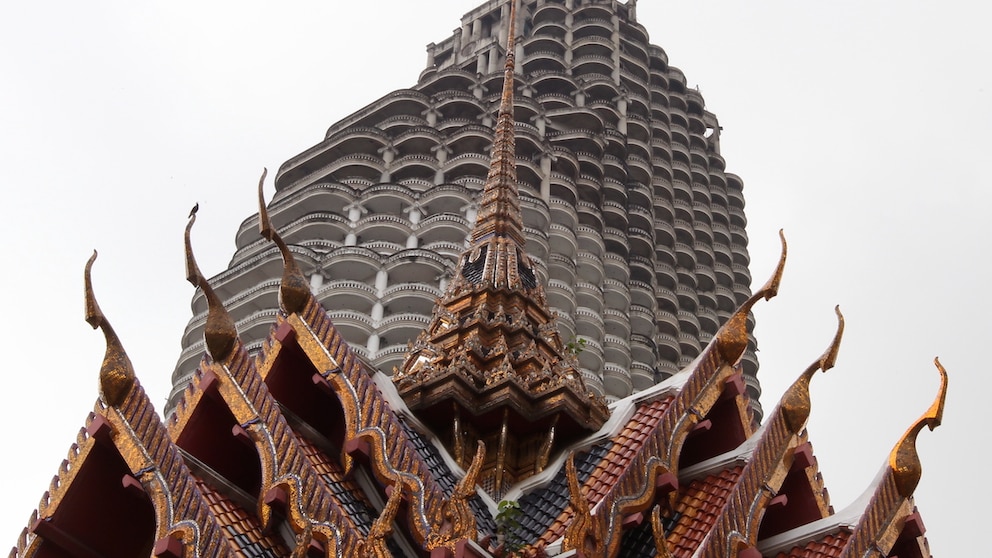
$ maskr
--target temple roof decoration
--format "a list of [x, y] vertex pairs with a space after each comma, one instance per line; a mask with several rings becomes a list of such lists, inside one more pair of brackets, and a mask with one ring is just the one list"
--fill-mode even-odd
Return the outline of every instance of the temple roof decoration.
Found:
[[763, 287], [757, 291], [742, 304], [715, 336], [719, 350], [725, 361], [735, 364], [747, 348], [748, 340], [747, 321], [749, 312], [757, 301], [763, 299], [767, 301], [776, 296], [781, 282], [788, 253], [784, 231], [780, 230], [779, 234], [781, 245], [781, 250], [779, 262], [773, 275]]
[[[665, 381], [606, 406], [588, 390], [559, 331], [532, 262], [525, 254], [514, 162], [513, 87], [516, 2], [511, 0], [507, 55], [491, 164], [471, 242], [458, 261], [451, 283], [393, 379], [374, 369], [348, 344], [312, 291], [287, 244], [270, 221], [259, 178], [260, 233], [279, 248], [283, 263], [279, 311], [258, 353], [250, 355], [226, 309], [197, 266], [190, 239], [197, 208], [192, 211], [184, 234], [188, 280], [204, 292], [209, 306], [205, 339], [208, 352], [164, 425], [136, 377], [122, 344], [97, 303], [90, 276], [96, 252], [84, 270], [86, 320], [104, 333], [107, 348], [100, 371], [100, 397], [13, 551], [10, 558], [78, 556], [187, 558], [237, 556], [293, 557], [422, 556], [457, 558], [647, 557], [776, 558], [930, 558], [922, 522], [912, 497], [923, 472], [915, 444], [920, 430], [940, 425], [947, 389], [947, 371], [935, 360], [942, 380], [935, 401], [897, 442], [879, 476], [864, 498], [837, 515], [831, 509], [806, 428], [811, 406], [809, 387], [814, 373], [834, 367], [845, 324], [838, 308], [838, 329], [826, 352], [801, 373], [762, 426], [757, 424], [743, 379], [748, 319], [758, 300], [777, 295], [788, 251], [783, 233], [781, 257], [768, 283], [738, 307], [697, 357]], [[520, 517], [511, 525], [498, 521], [498, 499], [519, 503]], [[542, 3], [540, 9], [563, 10], [557, 3]], [[597, 14], [611, 8], [596, 2]]]
[[95, 329], [100, 328], [104, 334], [107, 346], [100, 372], [100, 384], [102, 397], [108, 405], [115, 406], [120, 405], [133, 387], [136, 381], [133, 367], [117, 335], [99, 307], [93, 291], [91, 276], [91, 269], [97, 257], [96, 250], [86, 263], [84, 274], [85, 320]]
[[283, 276], [280, 285], [280, 305], [283, 311], [289, 314], [301, 311], [312, 296], [308, 282], [300, 270], [289, 248], [272, 225], [268, 215], [263, 193], [264, 182], [268, 171], [264, 167], [258, 185], [259, 221], [259, 231], [262, 236], [276, 244], [283, 259], [284, 265]]
[[204, 277], [200, 271], [193, 253], [190, 236], [199, 208], [198, 203], [190, 210], [188, 223], [184, 233], [187, 281], [202, 290], [208, 302], [209, 310], [204, 336], [207, 349], [212, 358], [218, 361], [224, 361], [231, 353], [235, 346], [237, 338], [237, 327], [211, 286]]
[[856, 522], [849, 542], [840, 556], [844, 558], [852, 558], [864, 556], [907, 556], [915, 558], [930, 556], [923, 536], [925, 529], [912, 497], [922, 473], [922, 468], [916, 447], [917, 436], [925, 426], [932, 430], [941, 424], [946, 395], [948, 378], [946, 370], [935, 357], [934, 363], [940, 375], [941, 381], [934, 401], [924, 414], [910, 426], [894, 447], [866, 507]]
[[609, 416], [604, 402], [585, 387], [574, 356], [561, 337], [534, 265], [525, 252], [516, 170], [513, 109], [515, 23], [517, 18], [516, 1], [511, 2], [502, 90], [489, 170], [468, 249], [459, 258], [455, 276], [436, 306], [430, 323], [413, 345], [393, 378], [408, 407], [432, 427], [453, 430], [446, 440], [450, 449], [463, 461], [461, 449], [471, 439], [484, 440], [497, 451], [486, 468], [487, 488], [498, 497], [509, 485], [543, 469], [554, 448], [598, 429]]
[[922, 467], [916, 448], [916, 439], [921, 430], [926, 427], [932, 431], [941, 424], [946, 396], [948, 378], [946, 371], [936, 357], [934, 363], [940, 373], [941, 381], [936, 398], [929, 409], [909, 428], [892, 451], [889, 458], [889, 467], [896, 480], [896, 485], [901, 496], [910, 497], [916, 489], [922, 474]]
[[[778, 503], [788, 503], [789, 496], [783, 489], [797, 461], [798, 450], [806, 441], [802, 433], [810, 412], [809, 384], [812, 377], [819, 370], [827, 371], [834, 365], [843, 333], [844, 321], [839, 309], [835, 309], [838, 319], [837, 332], [825, 353], [805, 370], [786, 392], [768, 421], [756, 435], [755, 446], [733, 490], [698, 556], [711, 558], [734, 557], [749, 549], [756, 550], [761, 526], [767, 528], [771, 523], [763, 520], [777, 498], [781, 497]], [[822, 519], [827, 506], [821, 501], [812, 506], [816, 515], [813, 519]], [[806, 469], [813, 464], [805, 462], [799, 468]]]

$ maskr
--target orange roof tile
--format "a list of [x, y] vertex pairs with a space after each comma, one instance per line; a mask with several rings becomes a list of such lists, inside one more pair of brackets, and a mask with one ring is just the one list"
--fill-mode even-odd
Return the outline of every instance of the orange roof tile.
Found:
[[693, 481], [681, 493], [676, 503], [676, 512], [681, 516], [668, 537], [670, 548], [674, 557], [689, 557], [700, 545], [709, 532], [743, 471], [743, 467], [738, 465]]
[[838, 532], [826, 536], [821, 540], [808, 542], [804, 545], [794, 547], [787, 552], [781, 552], [776, 554], [774, 558], [836, 558], [840, 556], [850, 537], [851, 533], [845, 529]]

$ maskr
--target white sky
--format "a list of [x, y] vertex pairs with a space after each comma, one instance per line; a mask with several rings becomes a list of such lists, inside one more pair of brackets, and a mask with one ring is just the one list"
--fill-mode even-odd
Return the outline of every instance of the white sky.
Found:
[[[756, 307], [765, 409], [769, 413], [788, 384], [827, 347], [835, 328], [832, 306], [840, 303], [848, 325], [837, 368], [813, 380], [810, 435], [834, 504], [838, 511], [867, 488], [901, 434], [930, 405], [939, 381], [931, 360], [938, 354], [951, 374], [944, 426], [919, 436], [924, 472], [917, 496], [933, 551], [940, 556], [967, 556], [992, 495], [983, 473], [988, 461], [987, 406], [992, 386], [979, 354], [989, 337], [990, 229], [986, 216], [992, 197], [986, 165], [992, 120], [989, 11], [981, 2], [866, 1], [667, 2], [640, 0], [639, 18], [720, 118], [728, 169], [744, 178], [755, 287], [765, 282], [778, 254], [776, 230], [785, 228], [791, 255], [779, 297]], [[0, 507], [0, 548], [12, 546], [97, 397], [97, 375], [104, 348], [102, 334], [91, 331], [82, 316], [82, 268], [93, 247], [101, 251], [93, 276], [100, 305], [123, 339], [140, 379], [159, 408], [164, 403], [194, 289], [183, 280], [182, 233], [190, 206], [201, 203], [192, 242], [206, 275], [222, 272], [233, 252], [236, 227], [253, 212], [256, 177], [320, 140], [328, 125], [393, 89], [411, 86], [426, 63], [425, 44], [446, 38], [477, 0], [388, 1], [360, 3], [316, 2], [7, 2], [0, 10], [0, 158], [5, 174], [5, 268], [0, 285], [8, 295], [2, 332], [6, 389], [0, 395], [4, 505]]]

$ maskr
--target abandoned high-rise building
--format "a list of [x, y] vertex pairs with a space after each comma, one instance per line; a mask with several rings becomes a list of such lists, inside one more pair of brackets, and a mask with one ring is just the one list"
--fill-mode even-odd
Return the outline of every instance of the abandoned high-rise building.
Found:
[[[611, 402], [656, 384], [690, 363], [750, 292], [742, 181], [726, 171], [719, 144], [720, 125], [699, 94], [636, 21], [632, 2], [524, 1], [517, 17], [515, 122], [521, 205], [528, 248], [564, 335], [578, 354], [581, 372], [588, 387]], [[452, 37], [428, 46], [427, 66], [413, 88], [391, 92], [330, 127], [324, 140], [283, 164], [269, 212], [339, 330], [361, 356], [387, 374], [404, 359], [408, 344], [427, 324], [436, 298], [445, 290], [454, 259], [464, 250], [487, 168], [501, 86], [509, 4], [490, 1], [466, 14]], [[236, 236], [237, 250], [227, 270], [211, 280], [252, 351], [259, 348], [277, 311], [273, 270], [280, 266], [277, 250], [257, 236], [257, 215], [247, 219]], [[174, 376], [170, 409], [202, 357], [206, 301], [198, 293]], [[754, 344], [744, 355], [744, 376], [750, 399], [759, 415]]]

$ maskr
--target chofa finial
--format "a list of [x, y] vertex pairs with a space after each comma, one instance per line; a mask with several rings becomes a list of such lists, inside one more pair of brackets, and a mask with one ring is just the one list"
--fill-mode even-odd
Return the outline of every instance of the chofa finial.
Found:
[[905, 433], [890, 454], [889, 466], [894, 476], [897, 489], [902, 496], [908, 498], [913, 494], [922, 474], [922, 466], [916, 448], [916, 438], [924, 426], [932, 430], [941, 424], [947, 389], [948, 379], [947, 372], [936, 357], [934, 363], [941, 377], [941, 381], [936, 398], [929, 408]]
[[265, 204], [263, 191], [264, 181], [267, 175], [267, 169], [263, 168], [262, 174], [259, 180], [258, 187], [259, 215], [259, 232], [265, 238], [275, 243], [280, 251], [284, 264], [283, 275], [280, 287], [280, 302], [284, 311], [288, 314], [302, 311], [311, 296], [309, 284], [299, 268], [289, 248], [272, 225]]
[[190, 237], [192, 227], [195, 222], [198, 209], [198, 203], [190, 211], [189, 220], [184, 233], [187, 281], [202, 290], [208, 302], [208, 314], [204, 331], [204, 338], [207, 349], [214, 361], [223, 361], [228, 357], [234, 347], [237, 336], [237, 330], [234, 322], [223, 306], [219, 298], [200, 271], [196, 262], [192, 249]]
[[778, 264], [772, 276], [765, 285], [740, 306], [717, 334], [717, 347], [725, 362], [734, 364], [742, 356], [747, 347], [748, 342], [747, 321], [748, 315], [756, 302], [760, 299], [769, 300], [777, 295], [781, 281], [787, 257], [787, 243], [782, 229], [779, 233], [782, 248]]
[[92, 266], [98, 255], [95, 249], [85, 266], [84, 275], [85, 319], [94, 329], [101, 328], [104, 334], [107, 346], [100, 372], [100, 385], [102, 397], [108, 406], [117, 406], [122, 403], [134, 385], [136, 380], [133, 367], [118, 337], [100, 309], [95, 297], [92, 286], [91, 273]]
[[804, 427], [811, 411], [811, 402], [809, 390], [810, 381], [817, 370], [821, 370], [825, 372], [833, 367], [835, 363], [843, 334], [845, 322], [838, 305], [835, 309], [838, 321], [836, 333], [831, 343], [822, 356], [808, 367], [784, 394], [780, 404], [781, 413], [790, 432], [797, 433]]

